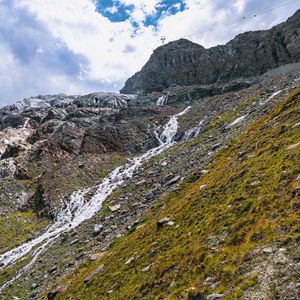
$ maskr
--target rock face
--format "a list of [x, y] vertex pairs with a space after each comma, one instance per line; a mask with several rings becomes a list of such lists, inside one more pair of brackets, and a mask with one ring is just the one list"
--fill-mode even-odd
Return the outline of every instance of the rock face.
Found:
[[300, 9], [295, 14], [284, 23], [276, 26], [269, 30], [261, 31], [247, 32], [239, 35], [225, 45], [218, 46], [208, 49], [185, 39], [178, 40], [156, 49], [142, 70], [127, 80], [121, 92], [127, 94], [133, 94], [137, 93], [144, 94], [150, 93], [154, 91], [161, 91], [172, 85], [212, 84], [218, 82], [227, 82], [234, 79], [243, 78], [260, 75], [269, 70], [283, 65], [300, 61]]

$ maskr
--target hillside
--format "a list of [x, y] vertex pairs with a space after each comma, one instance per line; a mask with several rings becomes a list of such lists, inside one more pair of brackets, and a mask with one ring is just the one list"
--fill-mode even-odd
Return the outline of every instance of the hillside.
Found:
[[[299, 123], [300, 101], [300, 89], [298, 88], [279, 102], [275, 109], [249, 127], [226, 147], [216, 154], [215, 160], [209, 168], [207, 173], [198, 179], [193, 176], [188, 177], [178, 188], [176, 193], [165, 195], [158, 204], [161, 208], [152, 218], [146, 219], [142, 225], [138, 223], [135, 230], [116, 241], [99, 260], [83, 267], [76, 276], [65, 279], [60, 284], [66, 284], [66, 290], [55, 299], [84, 299], [85, 295], [89, 295], [89, 299], [196, 299], [204, 299], [211, 294], [223, 294], [222, 299], [274, 299], [297, 299], [300, 294], [298, 282], [299, 266], [299, 194], [299, 167], [300, 127]], [[97, 267], [99, 271], [91, 276]], [[220, 298], [215, 295], [208, 299]]]

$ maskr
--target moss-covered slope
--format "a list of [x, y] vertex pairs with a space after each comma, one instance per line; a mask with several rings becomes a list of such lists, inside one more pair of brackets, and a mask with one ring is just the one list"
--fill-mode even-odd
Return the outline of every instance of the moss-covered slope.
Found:
[[[227, 148], [218, 153], [214, 163], [207, 174], [196, 181], [183, 183], [180, 192], [162, 200], [162, 207], [160, 213], [135, 230], [112, 245], [105, 255], [99, 260], [83, 267], [78, 273], [67, 278], [60, 284], [66, 286], [65, 291], [59, 293], [54, 299], [201, 299], [212, 293], [224, 294], [224, 299], [233, 299], [242, 297], [249, 289], [254, 291], [264, 289], [266, 294], [275, 292], [278, 287], [262, 286], [258, 266], [258, 257], [262, 258], [283, 249], [296, 249], [300, 236], [300, 204], [299, 200], [300, 186], [300, 124], [300, 89], [297, 89], [280, 102], [274, 110], [251, 126]], [[291, 273], [284, 276], [289, 285], [293, 282], [295, 274], [290, 267]], [[164, 217], [169, 217], [169, 223], [158, 226], [157, 221]], [[103, 264], [104, 268], [94, 276], [90, 276], [95, 269]], [[87, 283], [83, 282], [89, 275], [90, 279]], [[248, 295], [248, 299], [256, 299]]]

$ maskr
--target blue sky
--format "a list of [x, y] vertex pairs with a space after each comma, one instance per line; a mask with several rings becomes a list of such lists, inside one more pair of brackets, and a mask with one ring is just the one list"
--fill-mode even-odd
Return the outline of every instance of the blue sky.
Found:
[[145, 19], [140, 24], [134, 20], [131, 16], [135, 9], [135, 4], [127, 4], [117, 0], [96, 0], [96, 10], [101, 14], [106, 17], [112, 22], [122, 22], [128, 20], [130, 21], [133, 27], [146, 26], [146, 27], [151, 26], [157, 27], [159, 20], [163, 17], [174, 15], [186, 9], [187, 7], [185, 2], [181, 0], [166, 0], [160, 1], [156, 3], [154, 9], [151, 13], [146, 15]]
[[167, 42], [184, 37], [208, 47], [227, 42], [237, 34], [248, 30], [265, 29], [281, 22], [294, 13], [300, 6], [297, 0], [274, 0], [271, 5], [276, 5], [276, 8], [256, 17], [252, 15], [266, 8], [266, 1], [255, 0], [109, 0], [0, 0], [0, 107], [29, 96], [63, 92], [70, 94], [82, 94], [97, 91], [119, 91], [127, 78], [139, 70], [146, 62], [154, 49], [160, 45], [160, 36], [167, 36]]

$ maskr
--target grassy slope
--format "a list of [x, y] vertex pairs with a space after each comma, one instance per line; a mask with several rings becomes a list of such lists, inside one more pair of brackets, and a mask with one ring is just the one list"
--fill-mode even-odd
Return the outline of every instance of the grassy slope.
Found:
[[[132, 233], [115, 242], [104, 257], [98, 261], [85, 266], [76, 274], [65, 279], [68, 289], [55, 299], [185, 299], [195, 294], [204, 295], [214, 292], [225, 293], [225, 299], [232, 299], [240, 297], [244, 290], [255, 284], [255, 275], [249, 278], [242, 276], [239, 268], [247, 259], [247, 255], [256, 247], [271, 244], [282, 245], [300, 237], [300, 220], [299, 211], [294, 206], [300, 184], [296, 179], [300, 173], [299, 158], [299, 147], [287, 151], [287, 147], [300, 142], [300, 126], [292, 127], [299, 122], [300, 104], [300, 89], [296, 89], [288, 98], [282, 100], [276, 108], [249, 128], [227, 148], [219, 153], [208, 174], [189, 184], [185, 183], [180, 193], [167, 199], [159, 214]], [[105, 269], [93, 278], [91, 285], [84, 285], [83, 281], [99, 264], [105, 264]], [[166, 215], [176, 224], [158, 229], [155, 222]], [[222, 283], [214, 290], [203, 282], [208, 276]], [[124, 264], [132, 257], [136, 258], [131, 264]], [[142, 270], [150, 265], [149, 271]]]
[[40, 230], [47, 226], [48, 221], [44, 219], [39, 219], [33, 212], [29, 211], [30, 212], [15, 212], [0, 216], [0, 253], [3, 253], [13, 248], [18, 246], [27, 239], [31, 238], [37, 234]]

